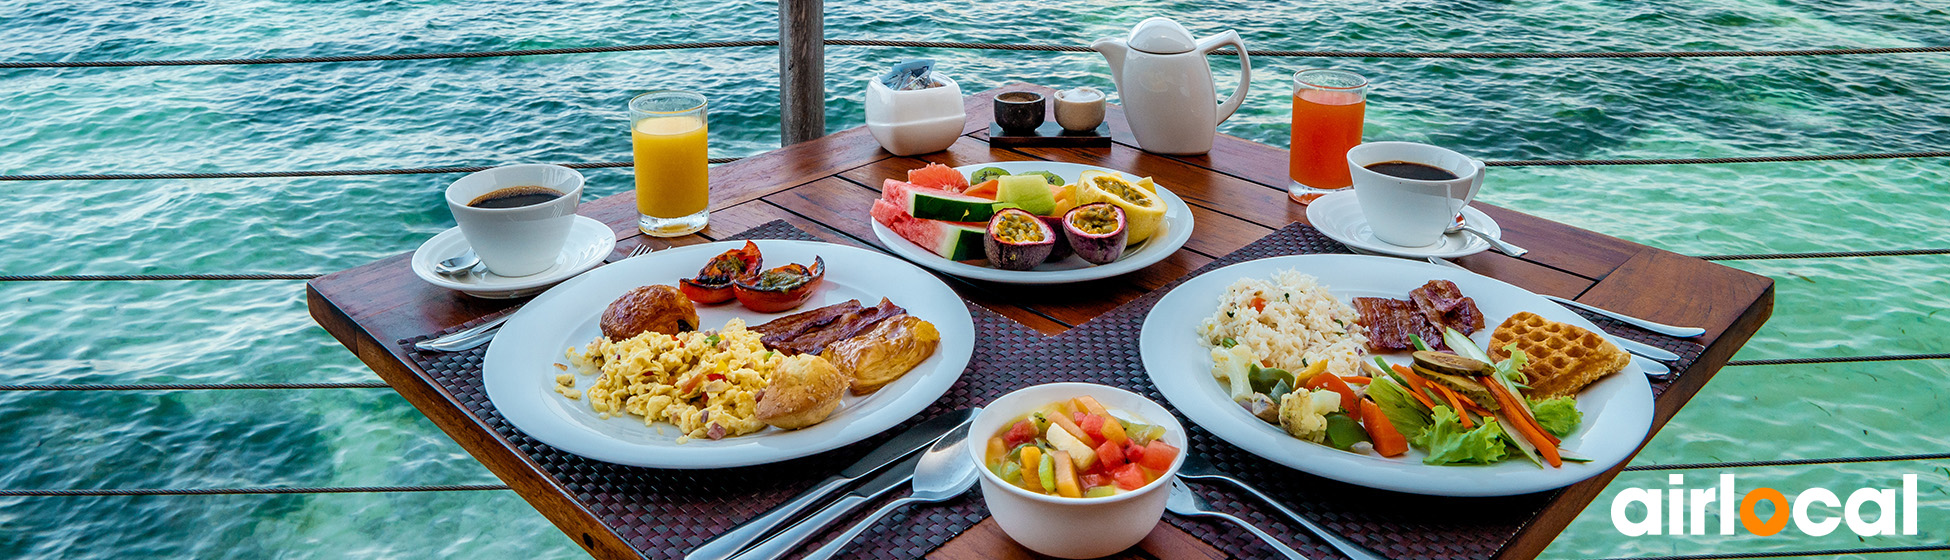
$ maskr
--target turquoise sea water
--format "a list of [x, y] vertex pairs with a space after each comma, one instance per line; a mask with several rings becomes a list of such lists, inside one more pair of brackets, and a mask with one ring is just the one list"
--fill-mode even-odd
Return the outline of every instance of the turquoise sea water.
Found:
[[[626, 159], [623, 103], [632, 93], [665, 86], [699, 90], [712, 97], [712, 155], [745, 157], [777, 146], [777, 52], [755, 48], [461, 60], [227, 67], [0, 71], [0, 174], [374, 168]], [[1658, 60], [1256, 60], [1253, 96], [1224, 132], [1284, 146], [1290, 69], [1319, 64], [1354, 69], [1375, 79], [1366, 138], [1438, 142], [1484, 159], [1686, 157], [1929, 150], [1950, 147], [1950, 56]], [[829, 37], [1085, 44], [1155, 14], [1172, 15], [1201, 34], [1237, 28], [1253, 48], [1376, 50], [1664, 50], [1950, 45], [1950, 2], [1577, 1], [1264, 3], [1083, 1], [901, 2], [828, 2]], [[497, 480], [392, 391], [381, 390], [139, 393], [0, 392], [0, 489], [489, 484]], [[405, 251], [452, 224], [439, 196], [450, 175], [298, 179], [6, 183], [0, 249], [5, 274], [330, 272]], [[504, 49], [775, 37], [776, 4], [752, 2], [313, 2], [153, 0], [127, 3], [0, 2], [0, 61], [217, 58]], [[1483, 198], [1499, 205], [1686, 254], [1950, 247], [1950, 159], [1786, 164], [1493, 169]], [[0, 498], [0, 557], [577, 557], [581, 550], [511, 492], [214, 497]], [[275, 282], [8, 283], [0, 287], [0, 384], [369, 381], [377, 378], [306, 316], [301, 281]], [[1639, 464], [1920, 453], [1950, 448], [1950, 361], [1727, 368], [1638, 456]], [[1950, 336], [1949, 256], [1729, 262], [1777, 281], [1775, 316], [1737, 359], [1938, 352]], [[1623, 487], [1665, 488], [1664, 471], [1622, 475], [1546, 554], [1558, 558], [1941, 543], [1950, 514], [1950, 460], [1734, 470], [1747, 488], [1894, 488], [1901, 473], [1922, 474], [1921, 535], [1859, 539], [1845, 529], [1825, 537], [1624, 537], [1610, 526], [1610, 499]], [[828, 48], [829, 127], [858, 126], [864, 77], [901, 57], [933, 56], [971, 92], [1013, 81], [1113, 88], [1096, 54]], [[588, 171], [592, 198], [629, 189], [628, 170]], [[1694, 488], [1722, 471], [1687, 471]]]

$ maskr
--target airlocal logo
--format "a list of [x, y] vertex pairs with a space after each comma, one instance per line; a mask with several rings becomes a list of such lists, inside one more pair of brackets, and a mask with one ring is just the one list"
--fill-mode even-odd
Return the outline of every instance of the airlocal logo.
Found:
[[[1662, 524], [1669, 535], [1703, 535], [1707, 527], [1707, 506], [1717, 503], [1719, 535], [1733, 535], [1736, 516], [1741, 527], [1758, 536], [1770, 536], [1781, 532], [1791, 519], [1799, 531], [1809, 536], [1825, 536], [1845, 521], [1851, 531], [1861, 536], [1896, 535], [1898, 517], [1903, 535], [1917, 535], [1917, 474], [1903, 474], [1899, 515], [1897, 490], [1862, 488], [1851, 493], [1845, 503], [1833, 492], [1824, 488], [1810, 488], [1797, 494], [1792, 505], [1783, 493], [1773, 488], [1761, 487], [1746, 492], [1736, 501], [1735, 475], [1721, 474], [1717, 488], [1694, 489], [1678, 488], [1685, 483], [1683, 474], [1671, 474], [1666, 492], [1655, 489], [1626, 488], [1613, 499], [1610, 517], [1615, 528], [1626, 536], [1661, 535]], [[1841, 515], [1822, 515], [1820, 520], [1810, 508], [1817, 504], [1842, 510]], [[1628, 517], [1630, 504], [1642, 504], [1646, 511], [1644, 518], [1634, 521]], [[1762, 502], [1772, 502], [1772, 513], [1763, 519], [1756, 507]], [[1875, 520], [1865, 520], [1864, 508], [1875, 505]]]

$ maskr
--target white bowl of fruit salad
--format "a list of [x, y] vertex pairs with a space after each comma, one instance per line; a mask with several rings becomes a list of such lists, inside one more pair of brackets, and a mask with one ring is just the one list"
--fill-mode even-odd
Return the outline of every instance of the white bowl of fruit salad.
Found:
[[1168, 488], [1183, 461], [1187, 443], [1184, 427], [1168, 410], [1146, 398], [1123, 389], [1087, 383], [1054, 383], [1024, 388], [995, 399], [976, 415], [971, 426], [967, 457], [982, 468], [981, 486], [988, 509], [1004, 532], [1027, 548], [1046, 555], [1067, 558], [1093, 558], [1116, 553], [1140, 542], [1160, 520], [1170, 492]]

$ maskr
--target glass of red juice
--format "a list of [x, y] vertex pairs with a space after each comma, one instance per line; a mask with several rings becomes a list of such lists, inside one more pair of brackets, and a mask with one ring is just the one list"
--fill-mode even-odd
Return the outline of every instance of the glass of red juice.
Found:
[[1329, 69], [1307, 69], [1296, 72], [1294, 79], [1290, 155], [1290, 198], [1304, 205], [1327, 194], [1349, 187], [1352, 183], [1346, 156], [1349, 149], [1360, 144], [1369, 82], [1365, 78], [1352, 72]]

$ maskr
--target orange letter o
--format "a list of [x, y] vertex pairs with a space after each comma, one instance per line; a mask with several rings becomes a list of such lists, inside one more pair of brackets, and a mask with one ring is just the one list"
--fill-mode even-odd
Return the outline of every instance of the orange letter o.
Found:
[[[1741, 501], [1739, 513], [1742, 526], [1750, 532], [1758, 536], [1772, 536], [1783, 530], [1789, 519], [1789, 503], [1781, 492], [1772, 488], [1762, 487], [1753, 490], [1746, 494]], [[1772, 501], [1775, 505], [1773, 515], [1765, 522], [1760, 521], [1754, 509], [1755, 504], [1762, 500]]]

